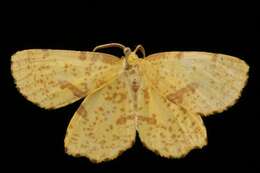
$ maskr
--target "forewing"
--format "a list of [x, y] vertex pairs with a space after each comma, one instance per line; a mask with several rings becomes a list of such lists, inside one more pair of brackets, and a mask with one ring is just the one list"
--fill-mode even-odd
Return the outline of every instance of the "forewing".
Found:
[[146, 70], [149, 80], [151, 80], [160, 93], [171, 102], [184, 107], [194, 112], [199, 113], [202, 115], [209, 115], [215, 112], [220, 112], [224, 110], [235, 103], [235, 100], [239, 98], [241, 91], [245, 85], [248, 77], [247, 72], [248, 74], [249, 66], [244, 61], [234, 57], [226, 55], [202, 52], [167, 52], [161, 53], [153, 54], [145, 58]]
[[133, 107], [133, 100], [131, 96], [129, 85], [124, 74], [121, 74], [117, 79], [106, 85], [106, 86], [85, 98], [85, 99], [73, 117], [68, 127], [65, 139], [65, 144], [66, 152], [71, 155], [88, 157], [92, 162], [100, 162], [113, 159], [125, 150], [132, 146], [135, 139], [136, 129]]
[[41, 107], [48, 109], [51, 108], [58, 108], [71, 103], [87, 95], [92, 91], [100, 87], [116, 76], [120, 67], [120, 59], [109, 54], [90, 52], [86, 52], [62, 50], [46, 50], [32, 49], [18, 52], [12, 56], [12, 63], [11, 67], [13, 76], [15, 80], [16, 85], [19, 90], [27, 99]]
[[158, 92], [147, 79], [144, 79], [142, 88], [140, 91], [138, 99], [138, 116], [137, 127], [140, 139], [145, 146], [149, 149], [164, 157], [178, 158], [184, 156], [191, 150], [195, 148], [201, 148], [207, 144], [207, 137], [206, 130], [203, 124], [201, 117], [197, 114], [192, 113], [185, 109], [171, 102], [158, 93]]

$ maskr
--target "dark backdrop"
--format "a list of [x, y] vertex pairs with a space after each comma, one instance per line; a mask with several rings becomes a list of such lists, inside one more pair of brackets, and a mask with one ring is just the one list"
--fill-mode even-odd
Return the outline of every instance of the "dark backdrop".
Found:
[[[1, 143], [5, 147], [1, 148], [3, 158], [1, 162], [9, 171], [15, 169], [21, 170], [48, 171], [54, 170], [59, 171], [87, 172], [100, 171], [106, 172], [121, 171], [137, 172], [142, 171], [168, 171], [172, 172], [199, 171], [205, 170], [211, 172], [216, 170], [225, 171], [244, 170], [248, 172], [256, 172], [258, 152], [257, 141], [259, 137], [257, 117], [259, 113], [258, 97], [257, 68], [259, 59], [257, 45], [259, 38], [259, 29], [257, 25], [258, 18], [253, 4], [240, 4], [236, 2], [232, 4], [211, 2], [207, 4], [185, 3], [154, 3], [146, 1], [146, 3], [121, 1], [117, 3], [105, 2], [78, 4], [72, 4], [66, 3], [58, 4], [43, 2], [39, 2], [24, 4], [11, 3], [6, 6], [1, 6], [3, 10], [1, 16], [0, 78], [1, 96]], [[64, 154], [63, 141], [68, 123], [82, 100], [61, 109], [50, 111], [44, 110], [27, 101], [16, 89], [10, 71], [10, 56], [19, 50], [34, 48], [82, 50], [92, 50], [94, 46], [111, 42], [119, 42], [133, 48], [138, 44], [143, 44], [148, 55], [155, 52], [172, 50], [183, 51], [187, 50], [215, 52], [227, 54], [239, 57], [247, 62], [250, 67], [248, 84], [242, 92], [242, 96], [234, 106], [222, 113], [203, 119], [208, 132], [208, 145], [201, 150], [193, 150], [184, 159], [166, 159], [158, 156], [144, 148], [138, 139], [133, 147], [115, 160], [97, 165], [90, 163], [88, 159], [82, 158], [74, 158]]]

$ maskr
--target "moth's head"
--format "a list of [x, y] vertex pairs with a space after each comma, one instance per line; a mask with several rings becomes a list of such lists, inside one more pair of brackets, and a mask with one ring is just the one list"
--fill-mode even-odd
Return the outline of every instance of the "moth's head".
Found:
[[124, 54], [125, 56], [124, 57], [129, 65], [133, 65], [136, 64], [137, 60], [138, 62], [138, 57], [134, 51], [133, 53], [129, 47], [125, 47], [124, 50]]
[[109, 44], [105, 44], [97, 46], [93, 49], [93, 51], [97, 51], [99, 49], [113, 47], [117, 47], [122, 49], [124, 53], [124, 57], [123, 57], [125, 61], [125, 65], [126, 69], [129, 69], [132, 65], [136, 65], [136, 64], [141, 61], [138, 60], [140, 60], [137, 55], [136, 53], [137, 51], [141, 51], [141, 52], [144, 58], [145, 56], [145, 51], [142, 45], [137, 45], [135, 49], [134, 48], [134, 52], [133, 50], [132, 52], [130, 48], [123, 45], [119, 43], [107, 43]]

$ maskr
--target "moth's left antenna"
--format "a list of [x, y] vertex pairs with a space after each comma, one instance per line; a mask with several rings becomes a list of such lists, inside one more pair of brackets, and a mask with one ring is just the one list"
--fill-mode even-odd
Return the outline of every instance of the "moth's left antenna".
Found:
[[126, 47], [123, 45], [119, 43], [107, 43], [109, 44], [104, 44], [96, 46], [93, 50], [94, 51], [96, 51], [100, 49], [108, 48], [115, 47], [120, 48], [124, 50]]
[[125, 55], [126, 62], [127, 66], [129, 65], [126, 57], [131, 53], [131, 49], [130, 48], [123, 45], [119, 43], [107, 43], [109, 44], [104, 44], [96, 46], [93, 50], [94, 52], [100, 49], [109, 48], [113, 47], [120, 48], [122, 49]]

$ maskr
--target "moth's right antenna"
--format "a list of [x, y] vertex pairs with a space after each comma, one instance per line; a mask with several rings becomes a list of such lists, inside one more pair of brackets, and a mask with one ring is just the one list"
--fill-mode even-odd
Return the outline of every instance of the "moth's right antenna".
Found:
[[139, 49], [143, 55], [143, 57], [147, 56], [145, 54], [145, 50], [143, 46], [141, 45], [139, 45], [135, 48], [134, 53], [136, 53]]

